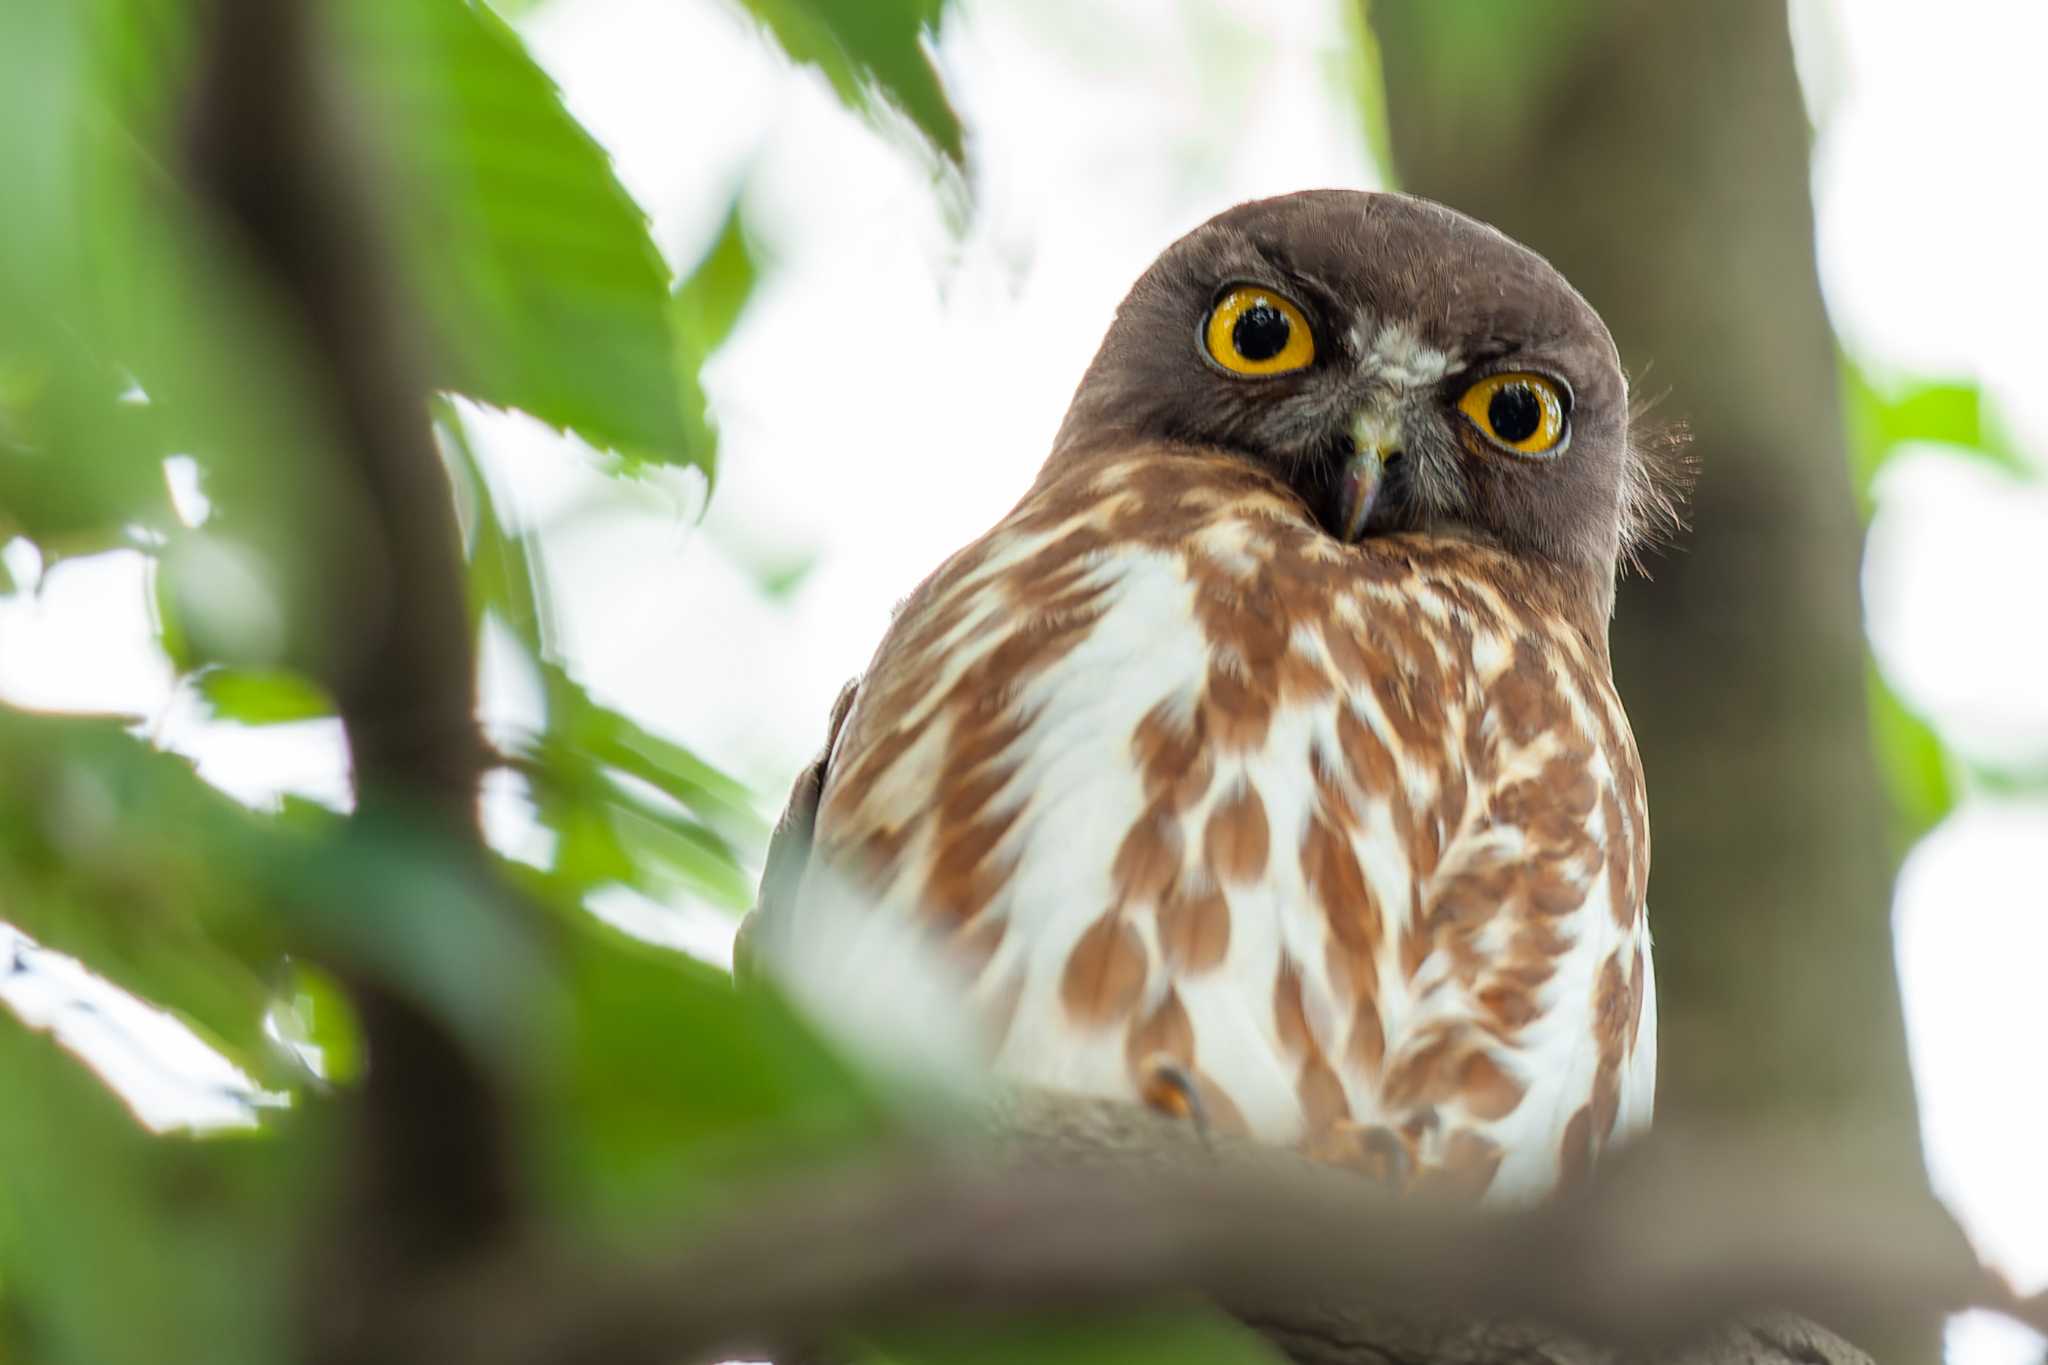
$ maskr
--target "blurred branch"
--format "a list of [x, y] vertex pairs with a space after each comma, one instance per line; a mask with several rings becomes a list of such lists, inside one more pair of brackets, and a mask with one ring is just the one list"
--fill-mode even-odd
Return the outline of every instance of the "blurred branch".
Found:
[[1286, 1152], [1214, 1137], [1115, 1102], [1024, 1094], [997, 1110], [997, 1162], [977, 1162], [961, 1152], [927, 1152], [826, 1172], [735, 1200], [668, 1249], [622, 1261], [566, 1261], [554, 1249], [515, 1254], [459, 1284], [422, 1292], [409, 1326], [423, 1358], [543, 1365], [816, 1356], [863, 1326], [901, 1315], [1081, 1308], [1194, 1289], [1234, 1312], [1299, 1361], [1611, 1365], [1614, 1361], [1867, 1363], [1865, 1354], [1788, 1310], [1851, 1325], [1905, 1304], [1943, 1312], [1973, 1303], [2026, 1312], [1979, 1271], [1945, 1212], [1917, 1191], [1876, 1191], [1844, 1172], [1753, 1145], [1656, 1140], [1618, 1160], [1582, 1199], [1507, 1216], [1386, 1198], [1356, 1177], [1312, 1165]]
[[347, 730], [358, 793], [366, 798], [398, 795], [432, 805], [453, 827], [475, 834], [475, 790], [484, 755], [474, 711], [474, 661], [463, 588], [461, 548], [449, 486], [428, 423], [426, 383], [413, 341], [421, 331], [400, 301], [382, 219], [360, 159], [313, 55], [314, 7], [304, 1], [217, 0], [212, 48], [193, 106], [192, 165], [197, 188], [234, 228], [241, 247], [293, 316], [324, 401], [331, 442], [357, 506], [306, 507], [310, 579], [324, 597], [321, 623], [343, 636], [325, 643], [320, 680], [332, 690]]
[[[328, 453], [336, 469], [307, 468], [294, 482], [298, 572], [309, 591], [300, 608], [315, 628], [306, 671], [334, 695], [349, 743], [359, 810], [402, 803], [480, 854], [476, 793], [485, 753], [474, 714], [475, 664], [452, 495], [428, 425], [427, 384], [410, 339], [422, 334], [400, 294], [378, 202], [350, 124], [319, 60], [318, 9], [310, 0], [216, 0], [192, 108], [189, 173], [198, 196], [216, 211], [233, 245], [270, 290], [303, 349], [326, 430], [308, 434], [305, 450]], [[318, 1280], [315, 1355], [331, 1360], [383, 1357], [365, 1338], [381, 1326], [382, 1300], [424, 1274], [503, 1235], [514, 1202], [500, 1096], [445, 1028], [420, 1005], [358, 975], [351, 982], [370, 1054], [350, 1181]]]

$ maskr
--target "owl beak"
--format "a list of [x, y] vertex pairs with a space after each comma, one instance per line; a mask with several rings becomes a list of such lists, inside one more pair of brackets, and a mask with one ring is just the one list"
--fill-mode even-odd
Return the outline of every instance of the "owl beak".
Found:
[[1399, 455], [1398, 432], [1383, 414], [1373, 409], [1356, 415], [1350, 425], [1351, 452], [1343, 464], [1338, 478], [1336, 527], [1342, 540], [1349, 545], [1362, 539], [1381, 490], [1388, 460]]

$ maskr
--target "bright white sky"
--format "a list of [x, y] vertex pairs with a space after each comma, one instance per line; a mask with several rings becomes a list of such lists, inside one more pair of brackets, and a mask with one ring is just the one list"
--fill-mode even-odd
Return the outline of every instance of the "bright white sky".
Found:
[[[705, 377], [723, 435], [722, 478], [707, 516], [693, 476], [617, 489], [572, 444], [521, 418], [472, 412], [474, 429], [519, 513], [541, 531], [571, 665], [604, 697], [757, 783], [770, 805], [817, 743], [838, 684], [863, 666], [897, 598], [1006, 509], [1029, 480], [1122, 290], [1167, 241], [1231, 202], [1307, 186], [1379, 184], [1363, 142], [1344, 0], [966, 0], [949, 8], [938, 51], [982, 177], [965, 233], [954, 235], [922, 162], [844, 110], [817, 76], [793, 70], [716, 0], [552, 0], [523, 24], [528, 38], [650, 215], [672, 266], [687, 270], [739, 184], [769, 271], [734, 336]], [[1852, 351], [1877, 371], [1981, 378], [2036, 459], [2048, 466], [2047, 273], [2038, 264], [2048, 185], [2021, 130], [2048, 128], [2048, 89], [2035, 68], [2048, 45], [2048, 6], [2020, 0], [1797, 0], [1794, 27], [1816, 120], [1820, 259], [1830, 307]], [[2035, 1136], [2048, 1129], [2048, 1073], [2020, 1063], [2042, 1035], [2029, 972], [2048, 957], [2048, 805], [1974, 797], [1914, 852], [1898, 890], [1900, 953], [1931, 1165], [1980, 1244], [2026, 1290], [2048, 1285], [2048, 1179]], [[1871, 638], [1884, 673], [1954, 744], [1987, 761], [2048, 752], [2048, 610], [2032, 600], [2048, 582], [2048, 490], [1931, 446], [1899, 462], [1882, 481], [1864, 577]], [[60, 565], [31, 594], [0, 600], [0, 696], [21, 705], [133, 712], [161, 742], [195, 755], [209, 779], [253, 802], [288, 789], [343, 800], [339, 738], [324, 724], [251, 731], [207, 722], [152, 644], [143, 560], [123, 553]], [[224, 1081], [171, 1028], [119, 1005], [90, 1012], [76, 971], [23, 948], [33, 963], [0, 981], [0, 997], [101, 1057], [146, 1117], [163, 1124], [217, 1119]], [[729, 951], [729, 925], [704, 911], [617, 899], [605, 911], [714, 959]], [[1998, 1319], [1971, 1318], [1951, 1332], [1957, 1365], [2037, 1365], [2044, 1344]], [[533, 715], [532, 689], [500, 648], [486, 647], [486, 713], [500, 725]], [[511, 847], [535, 837], [513, 781], [498, 781], [488, 803], [493, 836]], [[813, 567], [782, 599], [759, 589], [761, 574], [804, 562]], [[36, 581], [35, 553], [19, 541], [0, 551], [19, 582]]]

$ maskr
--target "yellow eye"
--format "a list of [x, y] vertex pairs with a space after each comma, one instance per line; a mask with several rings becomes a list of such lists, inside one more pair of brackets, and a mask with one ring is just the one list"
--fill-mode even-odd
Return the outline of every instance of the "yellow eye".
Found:
[[1554, 382], [1534, 373], [1510, 372], [1489, 376], [1472, 385], [1459, 400], [1458, 407], [1486, 437], [1510, 451], [1531, 456], [1546, 454], [1558, 446], [1566, 431], [1564, 397]]
[[1210, 356], [1227, 370], [1246, 376], [1270, 376], [1302, 369], [1314, 360], [1314, 341], [1309, 324], [1298, 306], [1274, 292], [1251, 286], [1234, 287], [1215, 304], [1204, 327], [1204, 340]]

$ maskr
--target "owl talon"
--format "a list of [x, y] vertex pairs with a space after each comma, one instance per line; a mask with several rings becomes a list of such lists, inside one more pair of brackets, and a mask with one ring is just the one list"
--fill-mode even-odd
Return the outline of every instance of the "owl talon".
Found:
[[1198, 1082], [1191, 1071], [1171, 1056], [1157, 1053], [1141, 1066], [1140, 1097], [1147, 1108], [1170, 1117], [1191, 1121], [1198, 1136], [1206, 1145], [1210, 1140], [1211, 1127], [1209, 1116]]
[[1416, 1168], [1415, 1155], [1408, 1140], [1388, 1126], [1339, 1119], [1303, 1143], [1303, 1152], [1311, 1159], [1365, 1176], [1388, 1192], [1398, 1194], [1408, 1186]]

